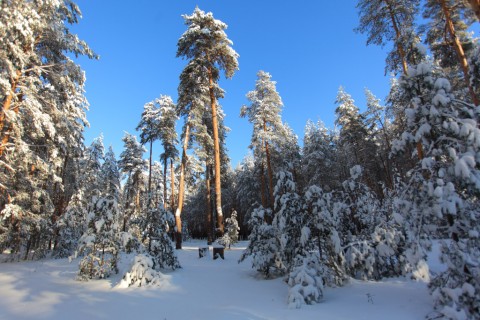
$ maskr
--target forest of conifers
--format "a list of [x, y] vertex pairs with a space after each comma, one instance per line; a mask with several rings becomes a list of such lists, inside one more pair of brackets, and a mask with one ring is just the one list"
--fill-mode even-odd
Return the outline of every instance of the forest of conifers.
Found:
[[[178, 87], [178, 101], [164, 95], [146, 104], [138, 119], [138, 135], [124, 134], [124, 147], [117, 159], [112, 149], [105, 150], [101, 136], [87, 146], [83, 143], [88, 103], [84, 95], [85, 74], [72, 57], [84, 56], [97, 60], [96, 54], [68, 28], [79, 20], [81, 10], [70, 0], [54, 1], [5, 0], [0, 2], [0, 249], [13, 260], [84, 255], [79, 273], [82, 279], [102, 278], [115, 271], [118, 252], [139, 250], [151, 256], [155, 269], [180, 267], [173, 248], [182, 249], [182, 239], [190, 236], [226, 244], [236, 241], [239, 225], [240, 235], [251, 240], [241, 259], [251, 255], [254, 267], [266, 276], [297, 274], [301, 265], [323, 280], [321, 285], [342, 285], [348, 277], [371, 279], [404, 275], [422, 277], [427, 266], [425, 258], [433, 240], [442, 239], [442, 259], [447, 269], [430, 280], [430, 287], [438, 316], [450, 319], [480, 318], [480, 126], [480, 44], [469, 29], [480, 20], [479, 0], [359, 0], [357, 5], [360, 21], [357, 32], [367, 35], [367, 44], [392, 46], [386, 58], [386, 71], [393, 75], [385, 104], [366, 89], [366, 106], [357, 106], [343, 87], [337, 92], [335, 116], [336, 129], [328, 129], [320, 122], [307, 122], [302, 144], [281, 117], [283, 102], [270, 73], [260, 70], [240, 114], [252, 124], [250, 155], [237, 167], [232, 169], [225, 146], [224, 114], [218, 102], [225, 93], [219, 85], [220, 77], [232, 78], [238, 68], [238, 56], [225, 32], [226, 24], [198, 8], [183, 17], [186, 29], [177, 42], [177, 57], [185, 60]], [[153, 142], [160, 141], [163, 148], [160, 163], [152, 160], [151, 151]], [[305, 299], [306, 304], [320, 297], [298, 294], [290, 299]], [[174, 130], [181, 120], [182, 132]]]

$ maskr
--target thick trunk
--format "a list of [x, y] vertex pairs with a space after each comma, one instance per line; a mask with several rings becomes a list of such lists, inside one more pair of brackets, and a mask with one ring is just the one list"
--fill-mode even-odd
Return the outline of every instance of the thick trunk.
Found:
[[406, 58], [406, 54], [404, 49], [402, 43], [398, 42], [401, 36], [400, 30], [397, 23], [395, 15], [391, 6], [391, 5], [388, 0], [384, 0], [387, 6], [395, 33], [397, 42], [397, 47], [398, 53], [401, 59], [402, 67], [404, 75], [408, 75], [408, 70]]
[[461, 43], [458, 37], [457, 37], [455, 29], [451, 16], [450, 8], [446, 4], [445, 0], [440, 0], [443, 13], [444, 13], [446, 22], [446, 29], [450, 36], [452, 40], [452, 45], [457, 53], [457, 57], [464, 75], [464, 79], [467, 86], [473, 103], [477, 106], [480, 104], [474, 90], [470, 83], [469, 70], [469, 64]]
[[260, 173], [260, 179], [261, 197], [261, 202], [263, 207], [266, 208], [267, 208], [266, 191], [265, 177], [264, 168], [264, 164], [262, 160], [261, 164]]
[[178, 198], [178, 204], [175, 213], [176, 229], [176, 249], [182, 249], [182, 231], [181, 212], [182, 214], [184, 196], [185, 172], [187, 161], [187, 152], [189, 137], [190, 125], [191, 124], [187, 123], [186, 127], [184, 140], [182, 153], [182, 157], [180, 169], [179, 185]]
[[209, 80], [209, 90], [211, 103], [212, 119], [212, 124], [214, 148], [214, 159], [215, 181], [215, 200], [217, 216], [217, 224], [219, 236], [222, 236], [224, 232], [223, 213], [222, 209], [221, 192], [221, 181], [220, 158], [220, 150], [217, 113], [216, 99], [214, 93], [213, 79], [211, 67], [210, 65], [208, 70]]
[[175, 202], [175, 176], [174, 171], [173, 160], [171, 157], [170, 162], [171, 181], [171, 198], [170, 205], [172, 212], [174, 212]]
[[206, 167], [205, 180], [206, 178], [206, 209], [207, 207], [206, 218], [207, 236], [208, 238], [207, 243], [210, 244], [213, 242], [213, 236], [212, 221], [213, 221], [211, 200], [211, 173], [210, 175], [211, 170], [211, 166], [207, 164]]
[[480, 0], [469, 0], [470, 5], [476, 16], [478, 21], [480, 21]]
[[[270, 207], [273, 211], [274, 207], [274, 204], [275, 200], [273, 196], [273, 171], [272, 171], [270, 155], [269, 149], [269, 145], [267, 141], [265, 141], [265, 149], [267, 165], [267, 170], [269, 182], [269, 187], [270, 203]], [[267, 131], [266, 124], [266, 120], [264, 119], [263, 124], [263, 128], [265, 134]]]

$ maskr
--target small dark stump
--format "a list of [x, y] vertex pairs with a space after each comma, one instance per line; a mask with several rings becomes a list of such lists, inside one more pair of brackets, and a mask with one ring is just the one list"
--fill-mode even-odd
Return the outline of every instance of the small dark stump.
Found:
[[218, 258], [219, 257], [221, 257], [224, 261], [224, 247], [213, 247], [213, 258], [214, 260]]
[[208, 247], [199, 247], [199, 258], [202, 258], [208, 255], [209, 249]]

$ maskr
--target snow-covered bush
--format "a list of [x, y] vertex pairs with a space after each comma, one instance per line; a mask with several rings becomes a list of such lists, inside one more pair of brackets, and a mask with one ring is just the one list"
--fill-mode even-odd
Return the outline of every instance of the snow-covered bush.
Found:
[[331, 286], [342, 286], [347, 280], [345, 268], [345, 260], [342, 248], [341, 238], [338, 231], [340, 219], [340, 213], [343, 207], [342, 203], [338, 201], [333, 193], [326, 193], [320, 187], [313, 185], [306, 190], [304, 197], [304, 209], [309, 220], [305, 227], [309, 229], [308, 239], [304, 236], [308, 235], [303, 231], [301, 241], [304, 242], [316, 243], [320, 261], [323, 269], [322, 274], [326, 285]]
[[105, 278], [109, 276], [113, 272], [118, 272], [117, 264], [117, 260], [119, 248], [117, 219], [118, 211], [118, 207], [117, 203], [112, 197], [100, 198], [93, 197], [88, 215], [88, 228], [79, 241], [79, 253], [85, 256], [80, 260], [79, 268], [78, 279], [83, 280]]
[[155, 269], [155, 265], [153, 257], [147, 254], [140, 254], [134, 257], [134, 262], [130, 271], [125, 274], [120, 285], [128, 287], [131, 286], [141, 287], [148, 286], [157, 286], [162, 284], [165, 280], [165, 276], [159, 271]]
[[[480, 154], [480, 131], [479, 127], [480, 111], [478, 107], [457, 99], [450, 83], [436, 66], [430, 63], [423, 63], [411, 68], [408, 76], [403, 76], [401, 86], [402, 94], [412, 101], [412, 106], [406, 111], [407, 127], [400, 140], [394, 143], [394, 151], [403, 152], [414, 144], [418, 161], [410, 176], [409, 186], [401, 200], [403, 217], [408, 225], [406, 237], [409, 247], [406, 253], [407, 259], [416, 258], [418, 266], [425, 266], [421, 252], [428, 249], [428, 243], [423, 240], [443, 234], [449, 236], [451, 243], [442, 246], [442, 258], [448, 269], [436, 276], [430, 284], [436, 309], [442, 317], [453, 319], [467, 319], [480, 318], [480, 311], [478, 299], [480, 292], [479, 276], [480, 272], [479, 260], [480, 234], [479, 214], [480, 174], [479, 164]], [[463, 96], [461, 92], [457, 96]]]
[[288, 298], [288, 303], [290, 308], [299, 308], [305, 304], [313, 304], [319, 302], [323, 297], [323, 282], [320, 263], [319, 265], [319, 256], [315, 254], [311, 254], [301, 260], [299, 266], [293, 268], [289, 275], [288, 280], [289, 289]]
[[252, 267], [266, 276], [264, 277], [269, 277], [274, 272], [283, 271], [284, 267], [281, 262], [278, 255], [279, 250], [279, 244], [277, 240], [275, 230], [273, 226], [265, 222], [265, 218], [272, 215], [272, 211], [261, 206], [254, 209], [248, 222], [251, 232], [249, 236], [249, 244], [240, 257], [239, 262], [244, 261], [248, 256], [252, 256]]

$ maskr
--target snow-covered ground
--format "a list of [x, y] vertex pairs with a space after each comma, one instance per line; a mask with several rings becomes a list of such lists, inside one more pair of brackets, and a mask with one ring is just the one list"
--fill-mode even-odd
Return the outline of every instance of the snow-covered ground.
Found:
[[166, 274], [165, 280], [161, 287], [137, 288], [123, 288], [119, 285], [123, 274], [128, 270], [133, 256], [122, 258], [119, 274], [105, 280], [81, 282], [75, 280], [79, 260], [69, 263], [68, 259], [0, 264], [0, 319], [155, 319], [164, 320], [193, 319], [325, 319], [382, 319], [423, 319], [433, 308], [426, 284], [403, 278], [391, 279], [379, 282], [368, 282], [352, 280], [350, 284], [341, 288], [326, 288], [323, 302], [298, 309], [289, 309], [286, 302], [288, 287], [282, 279], [264, 280], [252, 269], [249, 259], [238, 265], [238, 259], [247, 242], [241, 242], [231, 249], [225, 251], [225, 260], [213, 260], [211, 250], [209, 256], [199, 259], [198, 248], [206, 242], [191, 241], [184, 243], [184, 249], [177, 252], [183, 268]]

